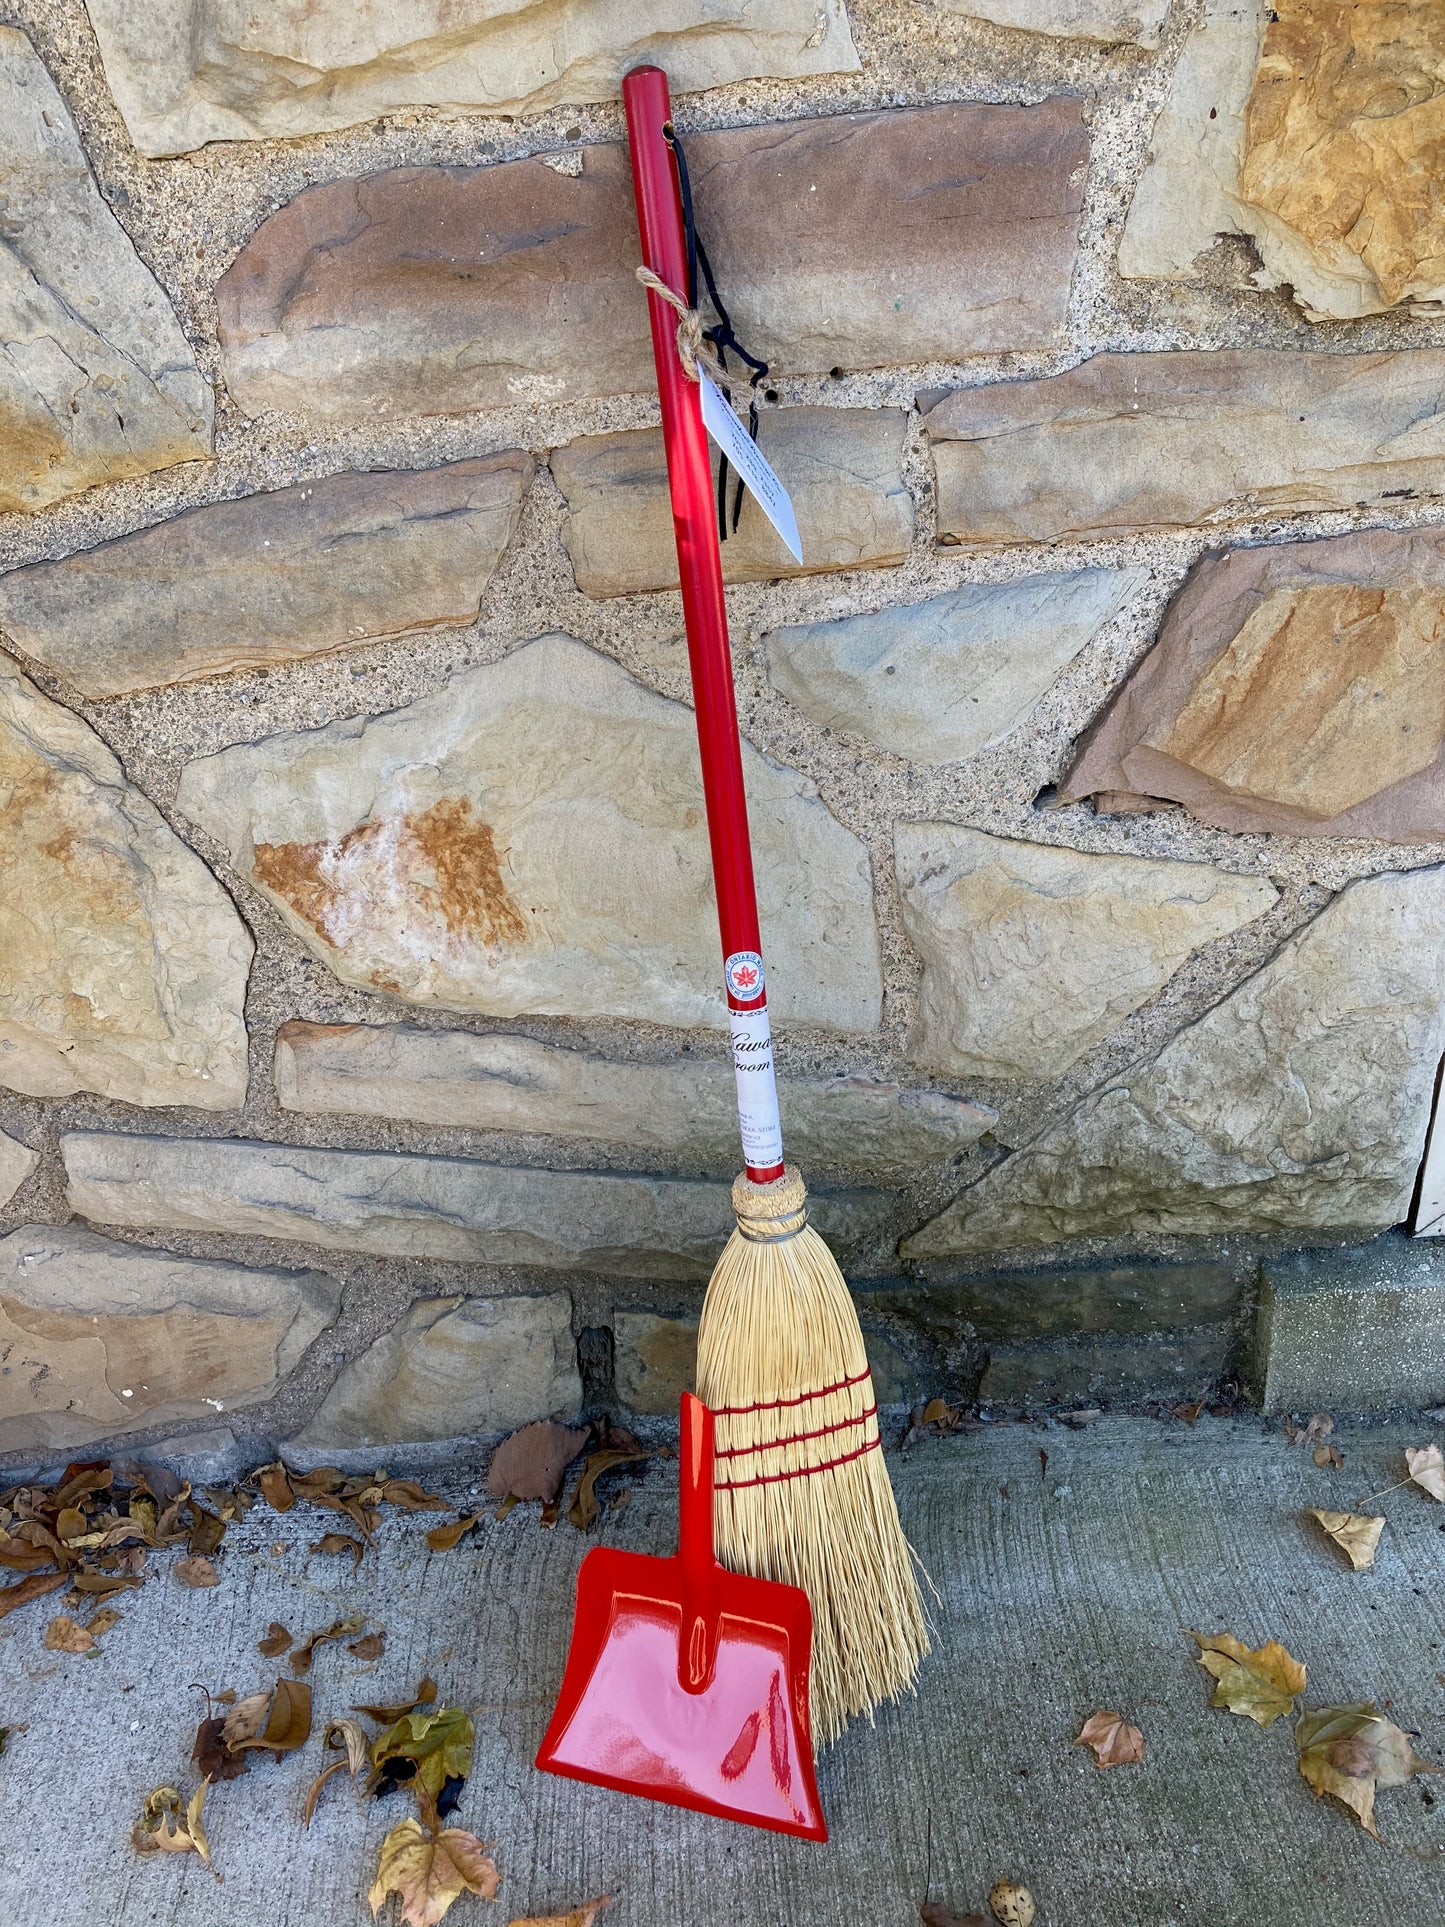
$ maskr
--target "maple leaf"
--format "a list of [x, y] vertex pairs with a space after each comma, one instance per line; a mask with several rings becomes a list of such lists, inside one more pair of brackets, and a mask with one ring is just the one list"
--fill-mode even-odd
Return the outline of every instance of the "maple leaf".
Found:
[[1417, 1773], [1441, 1770], [1416, 1757], [1408, 1735], [1380, 1714], [1373, 1702], [1355, 1706], [1327, 1706], [1302, 1712], [1295, 1729], [1298, 1770], [1318, 1798], [1329, 1793], [1355, 1816], [1358, 1824], [1378, 1840], [1373, 1808], [1377, 1789], [1404, 1785]]
[[517, 1917], [509, 1922], [509, 1927], [592, 1927], [599, 1913], [611, 1903], [612, 1895], [601, 1895], [565, 1913], [542, 1916]]
[[174, 1578], [187, 1588], [202, 1589], [219, 1586], [220, 1578], [216, 1568], [208, 1557], [197, 1555], [178, 1561], [173, 1569]]
[[1272, 1640], [1253, 1650], [1229, 1633], [1206, 1636], [1191, 1632], [1189, 1636], [1199, 1644], [1198, 1661], [1217, 1681], [1209, 1704], [1249, 1718], [1265, 1729], [1277, 1718], [1293, 1710], [1294, 1700], [1306, 1687], [1306, 1669], [1278, 1642]]
[[414, 1785], [439, 1800], [448, 1781], [456, 1782], [458, 1789], [471, 1772], [474, 1732], [472, 1718], [460, 1707], [443, 1707], [432, 1713], [408, 1712], [379, 1734], [371, 1744], [372, 1775], [367, 1789], [375, 1794], [399, 1785]]
[[1373, 1565], [1385, 1522], [1383, 1517], [1316, 1509], [1311, 1509], [1309, 1515], [1317, 1521], [1325, 1533], [1346, 1555], [1355, 1571], [1364, 1571]]
[[90, 1652], [95, 1646], [95, 1639], [92, 1633], [72, 1618], [61, 1614], [48, 1623], [42, 1642], [46, 1649], [73, 1655], [82, 1655]]
[[1090, 1748], [1095, 1752], [1097, 1768], [1102, 1769], [1142, 1761], [1145, 1740], [1141, 1730], [1128, 1722], [1119, 1713], [1101, 1709], [1094, 1712], [1085, 1722], [1073, 1744]]
[[374, 1919], [392, 1892], [399, 1896], [404, 1927], [436, 1927], [464, 1891], [492, 1900], [500, 1884], [500, 1873], [480, 1842], [470, 1833], [458, 1828], [441, 1828], [433, 1802], [419, 1794], [422, 1819], [409, 1818], [391, 1830], [381, 1845], [377, 1875], [368, 1895]]
[[1438, 1501], [1445, 1503], [1445, 1456], [1437, 1442], [1421, 1447], [1406, 1447], [1405, 1454], [1410, 1479]]

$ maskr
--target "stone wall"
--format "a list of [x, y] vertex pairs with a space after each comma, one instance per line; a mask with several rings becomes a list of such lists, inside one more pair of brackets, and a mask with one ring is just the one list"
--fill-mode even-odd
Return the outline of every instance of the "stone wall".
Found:
[[[760, 441], [795, 497], [801, 569], [749, 507], [724, 551], [789, 1142], [854, 1283], [884, 1398], [1193, 1395], [1250, 1359], [1255, 1301], [1295, 1350], [1255, 1372], [1273, 1400], [1301, 1387], [1298, 1250], [1334, 1245], [1332, 1289], [1408, 1211], [1445, 1038], [1445, 207], [1429, 159], [1445, 81], [1445, 30], [1437, 8], [1324, 0], [640, 0], [243, 8], [237, 0], [7, 0], [0, 61], [0, 1455], [216, 1431], [323, 1455], [490, 1432], [545, 1412], [673, 1408], [737, 1160], [679, 601], [617, 93], [626, 67], [666, 50], [707, 241], [742, 337], [769, 358]], [[1377, 1346], [1368, 1397], [1391, 1389]]]

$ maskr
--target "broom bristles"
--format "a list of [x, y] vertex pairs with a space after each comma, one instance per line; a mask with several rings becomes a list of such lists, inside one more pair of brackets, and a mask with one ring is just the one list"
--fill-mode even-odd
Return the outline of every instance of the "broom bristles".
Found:
[[803, 1587], [812, 1605], [811, 1724], [815, 1747], [838, 1738], [848, 1721], [909, 1689], [929, 1645], [927, 1620], [880, 1445], [871, 1374], [852, 1296], [828, 1247], [806, 1222], [806, 1192], [793, 1168], [765, 1187], [740, 1178], [732, 1189], [739, 1222], [713, 1273], [702, 1310], [698, 1351], [698, 1394], [715, 1414], [716, 1472], [715, 1528], [718, 1557], [734, 1570]]

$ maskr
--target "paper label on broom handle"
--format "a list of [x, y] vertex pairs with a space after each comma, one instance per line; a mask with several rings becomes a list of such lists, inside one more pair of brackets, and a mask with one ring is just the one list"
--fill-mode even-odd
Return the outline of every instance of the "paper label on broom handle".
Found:
[[741, 1137], [745, 1165], [757, 1170], [766, 1170], [783, 1162], [782, 1142], [768, 1011], [765, 1003], [759, 1008], [746, 1011], [729, 1010]]
[[703, 420], [707, 430], [756, 500], [795, 560], [801, 565], [803, 557], [793, 506], [787, 492], [733, 410], [704, 370], [698, 370]]

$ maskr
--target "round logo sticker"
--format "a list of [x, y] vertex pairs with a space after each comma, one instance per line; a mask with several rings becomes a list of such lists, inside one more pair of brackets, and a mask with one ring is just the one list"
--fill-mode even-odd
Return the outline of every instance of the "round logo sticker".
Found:
[[764, 971], [761, 956], [755, 952], [739, 952], [728, 957], [725, 964], [725, 980], [728, 991], [738, 1002], [749, 1003], [757, 1001], [764, 993]]

